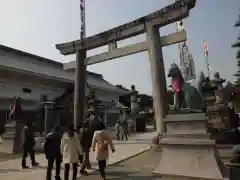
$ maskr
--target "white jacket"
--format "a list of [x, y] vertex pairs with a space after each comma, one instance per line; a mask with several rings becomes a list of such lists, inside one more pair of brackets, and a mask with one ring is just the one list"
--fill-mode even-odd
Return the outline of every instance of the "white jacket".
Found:
[[[114, 149], [114, 146], [112, 142], [111, 138], [110, 138], [108, 133], [107, 130], [98, 130], [100, 131], [95, 131], [94, 134], [92, 147], [94, 151], [96, 149], [95, 153], [96, 159], [96, 160], [100, 161], [101, 160], [107, 160], [109, 157], [109, 145], [112, 150]], [[108, 148], [106, 150], [102, 151], [100, 149], [101, 142], [104, 142], [102, 141], [106, 141], [107, 145], [108, 143]], [[97, 150], [96, 148], [97, 145]]]
[[82, 153], [82, 150], [79, 139], [78, 134], [75, 132], [73, 137], [69, 137], [68, 134], [69, 133], [64, 133], [61, 142], [61, 153], [63, 157], [63, 162], [64, 164], [77, 163], [79, 162], [79, 157], [78, 155]]

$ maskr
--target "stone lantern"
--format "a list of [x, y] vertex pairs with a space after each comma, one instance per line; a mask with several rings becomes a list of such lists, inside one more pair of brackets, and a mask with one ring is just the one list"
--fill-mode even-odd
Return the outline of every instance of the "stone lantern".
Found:
[[46, 136], [52, 129], [56, 124], [56, 122], [54, 116], [55, 103], [50, 101], [46, 101], [48, 102], [44, 102], [45, 116], [44, 121], [45, 119], [44, 128], [44, 137], [46, 137]]

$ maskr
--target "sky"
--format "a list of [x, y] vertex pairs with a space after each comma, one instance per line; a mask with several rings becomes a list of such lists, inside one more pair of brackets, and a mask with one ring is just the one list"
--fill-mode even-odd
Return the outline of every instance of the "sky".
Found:
[[[75, 60], [75, 56], [62, 56], [55, 48], [55, 44], [71, 41], [79, 38], [80, 30], [80, 19], [79, 0], [6, 0], [0, 4], [0, 20], [1, 24], [0, 33], [0, 44], [18, 49], [64, 63]], [[231, 44], [233, 44], [240, 32], [233, 26], [237, 19], [240, 11], [240, 0], [197, 0], [196, 7], [192, 9], [189, 17], [184, 20], [184, 26], [187, 32], [188, 43], [190, 52], [194, 58], [197, 76], [204, 68], [203, 41], [207, 40], [209, 47], [209, 59], [212, 72], [220, 71], [220, 75], [230, 81], [235, 81], [233, 75], [236, 70], [236, 49], [231, 48]], [[160, 9], [167, 5], [171, 4], [174, 0], [86, 0], [86, 35], [90, 36], [138, 18]], [[151, 94], [152, 90], [149, 60], [147, 52], [141, 53], [117, 59], [99, 64], [88, 66], [88, 70], [103, 74], [104, 78], [113, 84], [121, 84], [126, 87], [130, 87], [133, 83], [141, 93]], [[166, 73], [172, 63], [179, 63], [179, 52], [177, 44], [162, 48]], [[118, 43], [119, 47], [141, 41], [145, 39], [145, 35], [141, 35]], [[176, 32], [176, 24], [172, 24], [160, 29], [160, 35], [166, 35]], [[107, 47], [103, 47], [94, 50], [88, 51], [88, 56], [107, 51]], [[168, 84], [170, 79], [167, 79]]]

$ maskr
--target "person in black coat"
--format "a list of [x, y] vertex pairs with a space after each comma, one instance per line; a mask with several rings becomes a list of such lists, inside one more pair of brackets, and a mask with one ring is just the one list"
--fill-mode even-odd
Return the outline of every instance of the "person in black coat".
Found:
[[94, 132], [92, 128], [91, 128], [88, 120], [84, 121], [84, 126], [80, 129], [79, 135], [80, 143], [83, 150], [83, 161], [81, 165], [80, 172], [80, 174], [85, 175], [87, 175], [88, 174], [86, 170], [85, 170], [86, 168], [89, 169], [91, 168], [91, 164], [90, 162], [89, 155], [90, 149], [92, 145], [93, 134]]
[[34, 134], [34, 130], [31, 122], [27, 122], [25, 126], [22, 131], [22, 146], [23, 150], [22, 163], [22, 168], [25, 169], [29, 168], [26, 164], [26, 159], [28, 155], [30, 155], [32, 166], [37, 166], [39, 163], [36, 162], [35, 158], [35, 154], [34, 147], [36, 143], [35, 140]]
[[59, 126], [56, 126], [48, 135], [47, 133], [46, 139], [44, 145], [44, 152], [48, 161], [48, 165], [47, 169], [46, 180], [51, 180], [53, 165], [55, 161], [56, 168], [56, 172], [55, 179], [57, 180], [61, 180], [60, 175], [61, 164], [62, 160], [61, 151], [60, 145], [61, 147], [61, 142], [62, 134]]

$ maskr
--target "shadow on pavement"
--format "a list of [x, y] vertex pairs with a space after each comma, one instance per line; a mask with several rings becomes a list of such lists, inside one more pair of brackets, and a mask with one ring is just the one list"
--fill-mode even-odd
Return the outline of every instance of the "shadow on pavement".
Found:
[[0, 174], [6, 173], [17, 172], [24, 171], [20, 169], [0, 169]]

